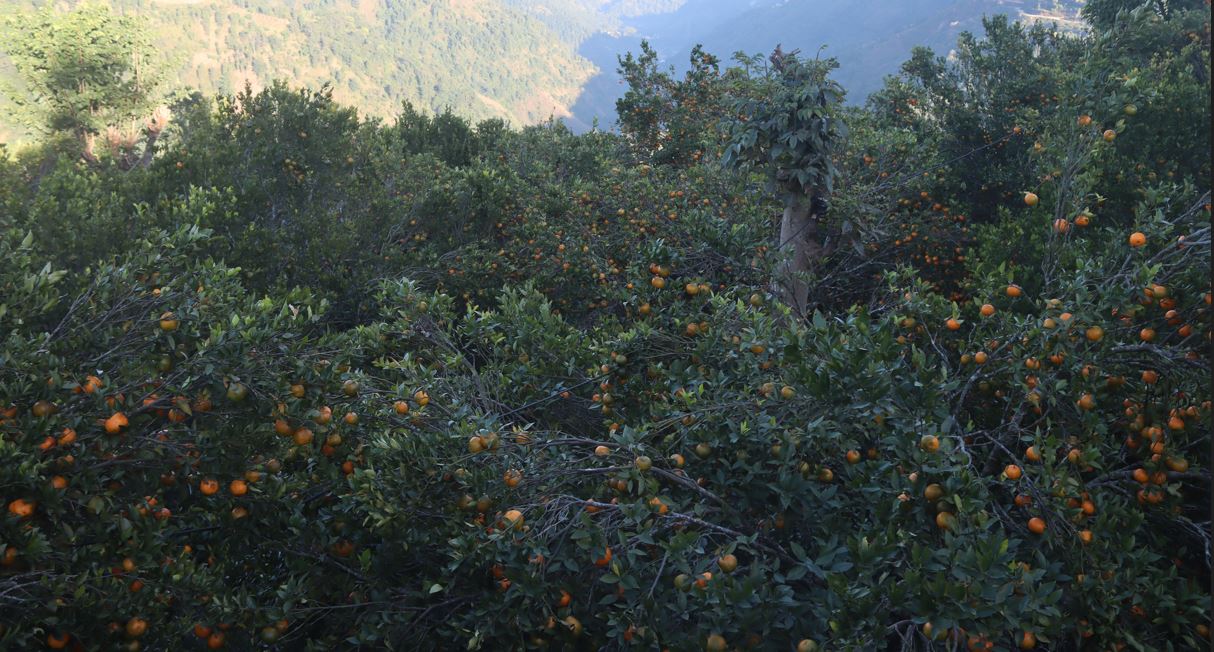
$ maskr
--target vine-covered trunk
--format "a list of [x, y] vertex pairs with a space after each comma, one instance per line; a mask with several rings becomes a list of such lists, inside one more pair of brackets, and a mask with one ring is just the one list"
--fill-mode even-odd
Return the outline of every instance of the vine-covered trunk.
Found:
[[778, 253], [782, 259], [773, 280], [773, 291], [800, 318], [807, 312], [809, 284], [805, 275], [820, 257], [823, 247], [818, 238], [819, 234], [817, 216], [811, 210], [812, 205], [811, 196], [807, 194], [794, 199], [787, 204], [783, 213], [779, 238]]

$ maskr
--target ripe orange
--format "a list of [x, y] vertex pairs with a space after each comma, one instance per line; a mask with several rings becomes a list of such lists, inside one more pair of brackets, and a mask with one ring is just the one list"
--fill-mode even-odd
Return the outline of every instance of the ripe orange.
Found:
[[1045, 521], [1038, 517], [1033, 517], [1028, 522], [1028, 529], [1033, 533], [1039, 535], [1043, 534], [1046, 528]]
[[1020, 467], [1014, 464], [1009, 464], [1004, 468], [1004, 473], [1009, 480], [1017, 480], [1022, 476], [1022, 471]]
[[1113, 129], [1109, 129], [1104, 131], [1102, 135], [1103, 139], [1107, 142], [1112, 142], [1116, 137], [1116, 133]]
[[1088, 340], [1094, 342], [1100, 341], [1104, 335], [1103, 329], [1099, 326], [1091, 326], [1086, 331], [1085, 335]]
[[202, 494], [208, 496], [216, 494], [219, 489], [219, 484], [216, 480], [209, 478], [201, 480], [199, 487]]
[[1015, 285], [1009, 285], [1005, 291], [1007, 296], [1012, 298], [1016, 298], [1022, 296], [1022, 289]]
[[846, 459], [848, 463], [853, 464], [858, 464], [861, 460], [861, 455], [858, 451], [854, 450], [849, 450], [846, 454]]
[[517, 530], [521, 530], [524, 524], [524, 518], [522, 513], [518, 510], [513, 509], [506, 512], [504, 516], [504, 521], [507, 526]]
[[934, 453], [938, 451], [940, 447], [940, 442], [937, 436], [930, 435], [923, 435], [920, 440], [920, 448], [926, 452], [930, 453]]
[[1129, 236], [1129, 242], [1130, 246], [1135, 248], [1140, 247], [1146, 244], [1146, 235], [1140, 232], [1135, 232]]
[[945, 324], [947, 329], [951, 331], [955, 331], [959, 330], [961, 325], [959, 321], [950, 317]]
[[1035, 648], [1037, 644], [1037, 640], [1034, 634], [1031, 632], [1025, 631], [1019, 643], [1019, 647], [1026, 650]]
[[314, 435], [310, 429], [306, 428], [299, 428], [293, 435], [293, 442], [299, 446], [304, 446], [309, 444], [313, 441]]
[[612, 558], [612, 553], [611, 549], [608, 545], [605, 549], [605, 552], [603, 556], [596, 559], [594, 561], [595, 566], [600, 567], [606, 567], [610, 562]]
[[33, 514], [36, 504], [35, 502], [23, 499], [15, 499], [9, 503], [8, 508], [9, 513], [19, 518], [26, 518]]
[[1036, 446], [1031, 446], [1026, 449], [1025, 456], [1027, 460], [1031, 461], [1036, 462], [1041, 460], [1041, 456], [1039, 451]]
[[129, 425], [129, 419], [121, 412], [116, 412], [105, 421], [104, 426], [106, 433], [111, 435], [120, 433], [121, 429]]
[[704, 648], [710, 652], [726, 652], [728, 645], [724, 637], [715, 633], [708, 636]]
[[995, 312], [994, 306], [988, 303], [989, 304], [983, 304], [980, 309], [980, 314], [985, 317], [992, 316]]
[[1026, 192], [1024, 196], [1024, 201], [1027, 206], [1032, 207], [1036, 206], [1038, 204], [1039, 200], [1038, 196], [1034, 193], [1030, 192]]
[[402, 400], [399, 400], [394, 403], [394, 409], [397, 414], [403, 416], [408, 414], [409, 410], [409, 406], [407, 402]]
[[234, 496], [244, 496], [248, 491], [248, 485], [244, 480], [236, 479], [231, 481], [229, 488], [230, 493]]

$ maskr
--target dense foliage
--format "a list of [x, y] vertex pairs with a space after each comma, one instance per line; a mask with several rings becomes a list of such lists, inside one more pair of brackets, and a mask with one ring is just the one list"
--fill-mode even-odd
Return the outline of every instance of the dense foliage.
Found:
[[[984, 35], [963, 35], [954, 59], [918, 51], [867, 108], [833, 109], [827, 126], [799, 90], [810, 76], [834, 95], [828, 67], [790, 55], [780, 68], [750, 58], [729, 69], [698, 51], [693, 73], [676, 82], [643, 53], [626, 65], [632, 87], [621, 109], [624, 133], [575, 135], [552, 123], [520, 129], [405, 108], [393, 125], [363, 119], [321, 90], [272, 85], [262, 92], [179, 100], [146, 166], [105, 150], [90, 158], [49, 146], [18, 151], [0, 164], [0, 648], [23, 649], [546, 649], [1198, 649], [1210, 643], [1210, 190], [1209, 112], [1209, 15], [1174, 2], [1166, 16], [1148, 6], [1099, 15], [1101, 29], [1071, 37], [993, 20]], [[819, 215], [823, 248], [807, 279], [812, 313], [800, 321], [768, 291], [780, 261], [776, 230], [784, 199], [766, 184], [769, 173], [831, 181], [831, 205]], [[721, 166], [728, 144], [756, 168]]]

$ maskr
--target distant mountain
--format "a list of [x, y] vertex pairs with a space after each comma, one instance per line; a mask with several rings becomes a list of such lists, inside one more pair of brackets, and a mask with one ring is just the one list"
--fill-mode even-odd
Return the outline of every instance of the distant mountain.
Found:
[[[364, 114], [392, 116], [404, 100], [434, 112], [445, 108], [474, 119], [498, 117], [519, 125], [558, 117], [577, 130], [614, 124], [614, 101], [624, 92], [616, 72], [618, 54], [637, 50], [642, 38], [648, 39], [668, 63], [680, 68], [696, 42], [727, 61], [734, 51], [768, 52], [778, 43], [812, 56], [819, 50], [843, 62], [838, 75], [853, 101], [860, 101], [905, 59], [916, 44], [947, 51], [961, 30], [979, 30], [982, 16], [1001, 12], [1026, 17], [1073, 16], [1079, 0], [1056, 2], [1017, 0], [109, 0], [115, 10], [145, 17], [171, 71], [170, 85], [231, 93], [248, 83], [258, 89], [274, 78], [314, 87], [329, 81], [338, 100], [358, 106]], [[79, 0], [0, 0], [0, 14], [49, 6], [68, 8]], [[15, 74], [6, 58], [0, 54], [0, 76]], [[0, 118], [0, 142], [16, 132]]]

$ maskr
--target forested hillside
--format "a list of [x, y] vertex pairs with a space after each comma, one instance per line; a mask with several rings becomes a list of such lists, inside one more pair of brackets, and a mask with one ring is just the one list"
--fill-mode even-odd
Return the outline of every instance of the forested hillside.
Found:
[[[288, 3], [269, 0], [177, 2], [158, 0], [113, 0], [112, 7], [146, 20], [159, 58], [169, 65], [168, 88], [190, 87], [208, 92], [237, 92], [248, 82], [257, 90], [278, 78], [299, 86], [332, 83], [336, 98], [357, 105], [367, 115], [392, 116], [405, 100], [433, 112], [448, 108], [471, 119], [498, 117], [522, 125], [564, 115], [593, 69], [556, 32], [533, 14], [501, 0], [458, 2], [419, 0], [310, 0]], [[46, 3], [5, 0], [0, 6], [7, 10], [27, 8]]]
[[[383, 121], [319, 88], [278, 81], [239, 93], [163, 98], [151, 30], [97, 6], [30, 19], [8, 46], [24, 86], [38, 94], [21, 108], [42, 135], [27, 147], [0, 150], [0, 650], [584, 650], [1193, 651], [1211, 646], [1211, 200], [1210, 9], [1204, 0], [1087, 0], [1084, 30], [1067, 33], [993, 16], [943, 50], [908, 48], [898, 71], [863, 103], [847, 103], [836, 61], [774, 47], [731, 65], [724, 53], [693, 47], [685, 71], [673, 74], [649, 46], [624, 57], [617, 132], [575, 133], [556, 120], [523, 127], [405, 105]], [[435, 16], [507, 6], [456, 2], [432, 7]], [[620, 17], [651, 5], [615, 2]]]

